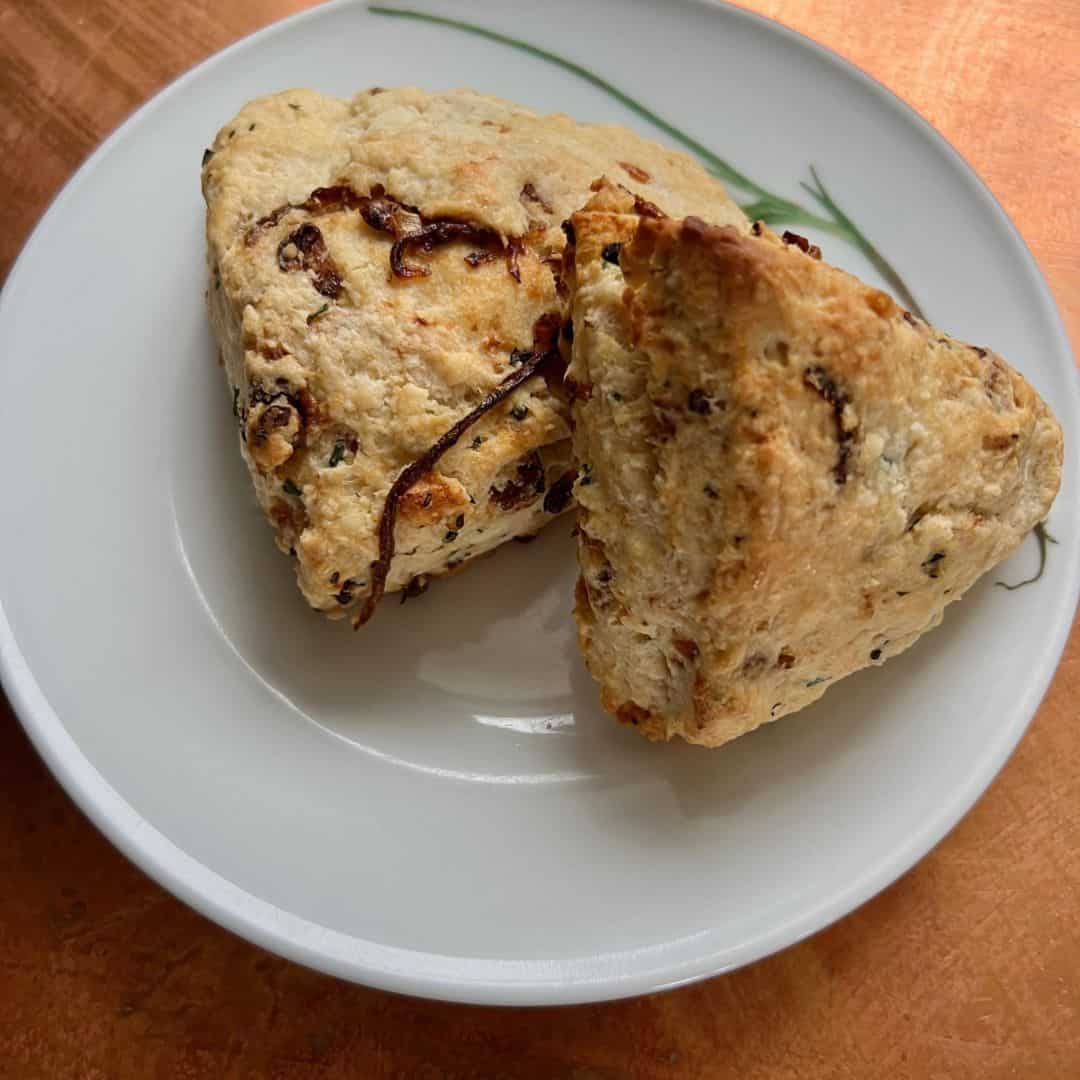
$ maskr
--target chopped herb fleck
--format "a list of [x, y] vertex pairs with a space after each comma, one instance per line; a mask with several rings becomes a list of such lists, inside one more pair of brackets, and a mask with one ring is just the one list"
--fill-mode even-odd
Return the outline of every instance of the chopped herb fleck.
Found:
[[328, 467], [335, 467], [343, 461], [346, 453], [346, 443], [344, 439], [339, 438], [335, 443], [330, 457], [328, 463]]
[[612, 401], [619, 402], [623, 401], [623, 395], [616, 391], [610, 391], [610, 397]]
[[717, 491], [712, 485], [708, 483], [704, 485], [703, 491], [709, 498], [714, 500], [719, 498], [719, 494]]
[[249, 132], [254, 131], [256, 127], [256, 123], [252, 122], [249, 126], [248, 130]]
[[941, 573], [940, 563], [945, 557], [945, 553], [939, 551], [931, 554], [920, 566], [928, 576], [934, 579], [939, 578]]
[[215, 151], [209, 148], [205, 149], [202, 156], [201, 167], [204, 168], [214, 155]]
[[334, 571], [329, 578], [329, 583], [335, 585], [339, 582], [340, 578], [340, 571]]
[[287, 106], [295, 111], [299, 111], [302, 107], [298, 104], [289, 102]]
[[240, 417], [239, 400], [240, 391], [239, 387], [233, 387], [233, 399], [232, 410], [234, 417]]
[[805, 685], [808, 689], [814, 687], [828, 681], [829, 676], [818, 676], [806, 682]]
[[882, 649], [880, 647], [873, 649], [870, 653], [870, 658], [872, 661], [876, 661], [880, 659], [882, 654]]
[[446, 531], [443, 542], [448, 543], [452, 542], [457, 539], [458, 535], [457, 531], [453, 529]]
[[620, 256], [622, 248], [622, 243], [614, 242], [606, 245], [602, 250], [601, 254], [603, 261], [616, 266], [620, 265]]
[[471, 445], [471, 449], [476, 450], [482, 445], [485, 440], [482, 436], [475, 436], [472, 441]]
[[711, 404], [708, 397], [703, 390], [699, 388], [691, 390], [688, 398], [687, 407], [693, 412], [699, 415], [707, 415], [711, 413]]
[[330, 304], [328, 302], [322, 304], [320, 308], [306, 316], [306, 322], [309, 326], [315, 321], [328, 312], [330, 308]]
[[455, 524], [455, 528], [459, 529], [463, 527], [465, 522], [465, 514], [459, 514], [456, 519]]
[[516, 404], [510, 411], [510, 417], [516, 421], [523, 421], [530, 413], [529, 409], [524, 404]]
[[515, 348], [511, 353], [509, 359], [510, 364], [514, 366], [519, 365], [530, 358], [532, 354], [530, 350], [521, 349]]
[[301, 491], [291, 479], [286, 479], [283, 485], [283, 490], [288, 494], [294, 496], [301, 496]]
[[586, 463], [582, 465], [578, 482], [580, 486], [587, 486], [593, 484], [592, 469], [591, 465]]

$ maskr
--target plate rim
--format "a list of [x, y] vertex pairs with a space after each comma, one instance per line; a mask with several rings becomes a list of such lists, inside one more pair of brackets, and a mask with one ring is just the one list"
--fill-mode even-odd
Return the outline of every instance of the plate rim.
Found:
[[[1080, 597], [1080, 549], [1062, 547], [1066, 599], [1051, 630], [1051, 648], [985, 754], [977, 771], [904, 844], [882, 855], [857, 878], [794, 918], [737, 945], [707, 952], [689, 961], [634, 967], [622, 951], [576, 961], [582, 973], [565, 974], [566, 962], [476, 960], [383, 946], [320, 925], [254, 896], [195, 859], [139, 815], [82, 752], [46, 698], [21, 651], [0, 599], [0, 677], [14, 712], [43, 761], [78, 807], [120, 852], [163, 888], [220, 926], [280, 956], [331, 975], [379, 989], [454, 1002], [495, 1005], [579, 1004], [619, 999], [670, 989], [722, 974], [796, 944], [856, 909], [905, 874], [950, 832], [995, 779], [1030, 724], [1058, 668]], [[747, 22], [788, 39], [859, 83], [864, 90], [944, 152], [999, 224], [1004, 224], [1040, 297], [1042, 317], [1062, 356], [1071, 358], [1073, 409], [1080, 400], [1080, 374], [1052, 291], [1019, 230], [984, 181], [954, 146], [909, 104], [851, 60], [782, 23], [723, 0], [681, 0], [684, 4]], [[120, 123], [85, 160], [56, 195], [26, 239], [0, 294], [0, 318], [36, 244], [52, 221], [85, 184], [103, 159], [160, 103], [183, 90], [187, 83], [257, 42], [343, 7], [366, 7], [365, 0], [330, 0], [259, 28], [209, 56], [173, 79]], [[663, 953], [674, 943], [666, 942], [629, 954]], [[1069, 468], [1080, 464], [1076, 450], [1066, 448]]]

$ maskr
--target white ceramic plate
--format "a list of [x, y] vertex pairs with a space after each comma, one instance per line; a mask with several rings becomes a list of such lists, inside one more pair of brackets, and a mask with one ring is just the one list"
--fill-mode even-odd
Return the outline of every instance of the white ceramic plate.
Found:
[[[251, 497], [203, 309], [202, 212], [197, 170], [203, 146], [246, 98], [297, 84], [343, 94], [370, 84], [469, 85], [539, 107], [656, 130], [594, 84], [537, 56], [445, 26], [372, 14], [359, 4], [334, 3], [266, 30], [201, 65], [142, 109], [83, 166], [38, 227], [5, 287], [0, 312], [6, 558], [0, 563], [1, 639], [5, 686], [38, 749], [83, 809], [125, 853], [177, 895], [238, 933], [305, 964], [390, 990], [480, 1002], [572, 1002], [637, 994], [723, 971], [776, 950], [836, 919], [896, 878], [943, 836], [987, 785], [1023, 732], [1051, 677], [1076, 605], [1080, 513], [1073, 453], [1050, 525], [1060, 539], [1038, 584], [1010, 593], [991, 580], [1023, 578], [1037, 563], [1034, 541], [947, 615], [944, 627], [886, 667], [844, 681], [813, 708], [718, 751], [648, 744], [602, 715], [573, 643], [569, 612], [575, 571], [569, 524], [555, 524], [537, 544], [510, 548], [403, 609], [389, 602], [360, 635], [308, 613]], [[1045, 283], [1005, 215], [963, 162], [927, 125], [870, 79], [799, 36], [738, 10], [695, 3], [554, 0], [515, 4], [428, 5], [585, 63], [772, 190], [811, 203], [798, 184], [813, 162], [838, 201], [904, 275], [931, 318], [962, 337], [993, 343], [1040, 388], [1077, 446], [1077, 376]], [[820, 234], [827, 256], [873, 279], [873, 268], [844, 240]]]

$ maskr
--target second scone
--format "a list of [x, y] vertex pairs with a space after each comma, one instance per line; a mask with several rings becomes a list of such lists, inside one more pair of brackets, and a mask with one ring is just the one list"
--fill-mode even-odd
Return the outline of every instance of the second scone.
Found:
[[1062, 433], [1052, 413], [1027, 382], [994, 353], [953, 339], [899, 308], [887, 295], [818, 260], [816, 248], [788, 233], [782, 241], [757, 224], [752, 233], [641, 213], [627, 193], [607, 184], [573, 220], [576, 237], [573, 282], [573, 358], [570, 370], [578, 480], [580, 578], [576, 613], [580, 643], [606, 708], [653, 739], [677, 736], [711, 747], [805, 706], [849, 673], [895, 656], [940, 622], [944, 608], [1011, 551], [1047, 513], [1061, 481]]

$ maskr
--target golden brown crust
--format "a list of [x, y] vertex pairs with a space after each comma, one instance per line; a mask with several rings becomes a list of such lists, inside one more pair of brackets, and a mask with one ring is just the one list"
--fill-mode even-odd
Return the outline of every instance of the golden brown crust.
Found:
[[[847, 674], [895, 655], [940, 621], [944, 607], [1014, 548], [1048, 511], [1061, 479], [1062, 439], [1057, 422], [1032, 388], [996, 354], [955, 340], [903, 312], [889, 297], [764, 230], [761, 237], [692, 220], [660, 220], [635, 214], [618, 191], [605, 190], [573, 219], [576, 235], [572, 379], [591, 386], [591, 395], [573, 405], [575, 451], [590, 482], [576, 491], [581, 506], [579, 635], [589, 668], [602, 685], [605, 708], [627, 716], [649, 714], [648, 731], [713, 746], [806, 705]], [[613, 242], [622, 244], [616, 266], [600, 254]]]

